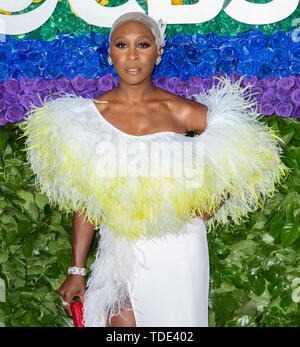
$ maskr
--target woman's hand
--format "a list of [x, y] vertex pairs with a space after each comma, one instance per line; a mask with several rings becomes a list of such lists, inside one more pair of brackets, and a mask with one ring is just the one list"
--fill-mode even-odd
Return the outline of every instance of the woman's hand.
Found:
[[[83, 304], [84, 306], [84, 296], [86, 289], [86, 285], [84, 276], [78, 275], [69, 275], [67, 278], [58, 290], [59, 295], [61, 296], [64, 301], [70, 304], [75, 296], [78, 296]], [[64, 306], [64, 309], [71, 315], [70, 305], [66, 306]]]
[[[195, 211], [197, 216], [201, 217], [204, 221], [206, 221], [213, 217], [214, 215], [213, 210], [211, 213], [207, 214], [205, 214], [201, 216], [198, 210]], [[217, 210], [216, 208], [216, 211], [222, 207], [226, 200], [228, 200], [230, 197], [230, 193], [228, 192], [226, 197], [225, 198], [222, 194], [222, 199], [220, 204], [218, 208]]]

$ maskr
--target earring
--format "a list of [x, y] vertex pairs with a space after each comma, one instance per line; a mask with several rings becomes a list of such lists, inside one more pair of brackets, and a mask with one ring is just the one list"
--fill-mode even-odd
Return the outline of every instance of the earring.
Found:
[[161, 61], [161, 56], [159, 56], [156, 61], [156, 65], [159, 65]]
[[111, 57], [109, 55], [107, 59], [108, 61], [108, 63], [109, 65], [113, 65], [113, 62]]

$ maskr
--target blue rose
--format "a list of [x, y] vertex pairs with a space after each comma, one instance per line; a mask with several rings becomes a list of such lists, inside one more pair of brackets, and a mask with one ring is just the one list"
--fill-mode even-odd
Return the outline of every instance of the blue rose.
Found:
[[279, 66], [284, 67], [291, 65], [289, 64], [291, 63], [289, 54], [286, 48], [279, 48], [275, 50], [274, 55], [273, 62]]
[[100, 34], [95, 32], [91, 32], [91, 38], [94, 44], [98, 47], [102, 46], [103, 42], [107, 39], [107, 35], [105, 34]]
[[61, 47], [62, 51], [70, 51], [77, 50], [77, 42], [76, 37], [68, 36], [67, 34], [63, 34], [60, 39], [61, 39]]
[[78, 65], [73, 62], [69, 62], [71, 63], [66, 63], [62, 65], [62, 75], [66, 76], [71, 79], [75, 77], [75, 76], [80, 74], [80, 69], [78, 69]]
[[268, 77], [273, 74], [276, 68], [276, 65], [272, 62], [264, 62], [258, 67], [256, 75], [259, 78], [263, 79]]
[[239, 52], [236, 48], [232, 47], [228, 46], [230, 47], [226, 47], [221, 50], [221, 58], [223, 61], [234, 62], [232, 61], [237, 61], [239, 58]]
[[223, 60], [224, 61], [220, 61], [220, 63], [218, 65], [217, 70], [224, 75], [229, 75], [235, 71], [235, 66], [232, 62]]
[[182, 48], [182, 55], [191, 62], [193, 63], [197, 63], [201, 61], [201, 50], [199, 46], [192, 42], [186, 42]]
[[300, 48], [299, 46], [297, 47], [293, 47], [290, 51], [291, 58], [294, 62], [294, 60], [298, 60], [299, 62], [300, 58]]
[[192, 41], [202, 50], [207, 49], [210, 47], [210, 43], [207, 37], [203, 35], [198, 34], [194, 34], [192, 37]]
[[210, 77], [215, 73], [216, 69], [216, 65], [214, 64], [210, 64], [210, 63], [206, 61], [201, 61], [196, 67], [196, 75], [201, 77], [202, 78], [206, 78]]
[[280, 29], [275, 29], [275, 31], [269, 36], [268, 45], [274, 48], [282, 48], [287, 49], [285, 48], [289, 45], [288, 38], [288, 37], [286, 33], [279, 30]]
[[9, 65], [15, 68], [21, 69], [22, 70], [24, 66], [28, 63], [27, 55], [21, 51], [17, 52], [14, 52], [10, 57], [9, 61]]
[[56, 38], [50, 41], [46, 41], [45, 43], [45, 47], [46, 51], [59, 51], [61, 48], [61, 40], [58, 38]]
[[91, 47], [93, 43], [91, 32], [88, 33], [84, 35], [81, 35], [77, 37], [77, 42], [78, 46], [84, 48]]
[[263, 34], [260, 30], [251, 30], [247, 36], [246, 42], [246, 44], [250, 52], [257, 51], [264, 49], [266, 47], [268, 40], [267, 36]]
[[257, 64], [259, 64], [251, 59], [246, 59], [248, 60], [241, 60], [238, 62], [236, 70], [247, 77], [255, 76], [256, 75], [257, 65]]
[[173, 46], [181, 47], [184, 44], [190, 41], [190, 36], [188, 35], [180, 34], [176, 34], [172, 36], [174, 37], [169, 38], [168, 41], [168, 45]]
[[7, 63], [10, 57], [11, 53], [10, 47], [6, 45], [2, 44], [0, 44], [0, 63], [3, 62], [3, 63]]
[[180, 72], [179, 76], [181, 80], [185, 81], [189, 79], [193, 76], [195, 75], [195, 65], [192, 64], [187, 61], [180, 65]]
[[27, 56], [29, 61], [33, 64], [36, 65], [43, 65], [44, 63], [44, 54], [38, 51], [30, 51]]
[[53, 78], [57, 78], [61, 75], [60, 66], [59, 64], [53, 65], [47, 64], [44, 68], [43, 70], [43, 74], [44, 78], [48, 79]]
[[210, 62], [212, 64], [217, 65], [220, 59], [220, 50], [216, 48], [210, 48], [206, 50], [205, 49], [202, 53], [202, 57], [201, 58], [206, 61]]
[[54, 51], [48, 51], [46, 54], [47, 60], [47, 64], [52, 65], [58, 65], [62, 63], [63, 61], [63, 55], [61, 51], [57, 50], [52, 50]]
[[96, 53], [92, 47], [88, 47], [82, 51], [82, 55], [86, 65], [91, 65], [98, 66], [99, 64], [99, 57], [97, 53]]
[[216, 34], [216, 33], [212, 33], [208, 35], [208, 39], [211, 46], [215, 47], [219, 47], [224, 45], [223, 37], [219, 35]]
[[273, 49], [269, 47], [266, 47], [260, 51], [256, 51], [253, 57], [256, 61], [263, 62], [270, 62], [274, 59], [275, 55], [275, 53]]
[[300, 75], [300, 63], [298, 60], [297, 62], [293, 62], [290, 67], [290, 69], [291, 73], [296, 75]]
[[171, 47], [171, 48], [164, 52], [163, 56], [165, 60], [166, 59], [172, 61], [176, 61], [182, 59], [182, 53], [181, 49], [179, 49], [175, 47]]
[[83, 67], [84, 63], [84, 57], [82, 53], [83, 52], [77, 51], [69, 51], [71, 52], [66, 52], [64, 56], [64, 62], [68, 64], [73, 64], [77, 66], [77, 68]]

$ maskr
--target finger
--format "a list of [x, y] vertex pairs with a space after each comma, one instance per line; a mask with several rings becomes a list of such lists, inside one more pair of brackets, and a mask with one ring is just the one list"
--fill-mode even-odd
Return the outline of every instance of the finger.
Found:
[[83, 305], [84, 305], [84, 296], [80, 295], [79, 296], [79, 297]]

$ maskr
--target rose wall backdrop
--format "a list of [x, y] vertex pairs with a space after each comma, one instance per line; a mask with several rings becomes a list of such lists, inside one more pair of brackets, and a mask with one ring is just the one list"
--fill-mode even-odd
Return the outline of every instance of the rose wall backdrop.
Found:
[[[234, 82], [244, 75], [243, 85], [250, 84], [257, 97], [265, 122], [274, 129], [282, 139], [283, 161], [292, 171], [272, 198], [267, 200], [261, 210], [253, 214], [241, 225], [231, 228], [216, 230], [208, 234], [211, 269], [210, 298], [210, 326], [300, 326], [300, 122], [300, 7], [285, 19], [270, 24], [258, 25], [245, 24], [234, 19], [225, 13], [226, 0], [223, 9], [214, 19], [198, 24], [169, 24], [167, 28], [167, 41], [161, 64], [155, 68], [153, 78], [155, 85], [180, 96], [208, 90], [217, 82], [216, 76], [229, 75]], [[11, 35], [0, 35], [0, 258], [0, 326], [73, 326], [70, 317], [64, 312], [57, 291], [65, 278], [70, 261], [72, 218], [50, 207], [47, 199], [35, 189], [32, 172], [25, 158], [22, 120], [33, 106], [40, 107], [44, 97], [58, 91], [65, 91], [88, 98], [95, 98], [118, 84], [118, 79], [113, 67], [107, 64], [109, 28], [90, 24], [77, 15], [67, 0], [61, 0], [48, 20], [38, 28], [25, 34]], [[1, 15], [12, 16], [28, 13], [42, 5], [45, 1], [35, 0], [25, 9], [18, 12], [0, 11]], [[125, 4], [125, 0], [97, 0], [97, 6], [115, 7]], [[88, 259], [88, 266], [93, 262], [98, 236], [96, 235]], [[172, 0], [173, 5], [186, 5], [199, 2], [191, 0]], [[139, 0], [138, 4], [147, 12], [148, 6], [147, 1]], [[264, 4], [271, 0], [246, 0], [251, 3]]]

